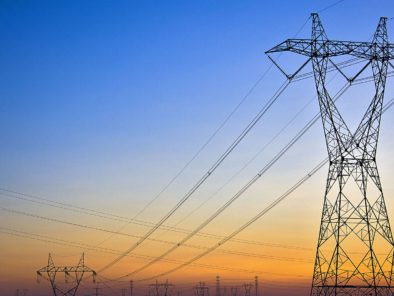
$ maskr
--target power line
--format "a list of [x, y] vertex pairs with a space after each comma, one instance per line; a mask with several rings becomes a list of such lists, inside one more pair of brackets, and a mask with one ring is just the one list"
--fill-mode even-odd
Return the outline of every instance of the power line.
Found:
[[[61, 220], [47, 217], [25, 212], [7, 208], [1, 207], [0, 206], [0, 210], [8, 213], [20, 215], [47, 221], [64, 224], [71, 226], [92, 230], [104, 232], [112, 234], [114, 231], [109, 230], [86, 225], [78, 223]], [[252, 253], [245, 252], [241, 252], [229, 250], [219, 250], [223, 253], [257, 258], [266, 259], [285, 261], [302, 262], [303, 260], [299, 258], [282, 257], [274, 256], [270, 256]], [[100, 247], [96, 245], [90, 245], [78, 243], [80, 245], [87, 246], [89, 250], [103, 251], [101, 250], [111, 251], [111, 254], [118, 255], [122, 254], [122, 251], [106, 248]], [[176, 243], [176, 242], [151, 238], [150, 240], [154, 241], [159, 243], [172, 245]], [[197, 245], [188, 244], [184, 244], [185, 247], [196, 249], [207, 249], [206, 247]], [[128, 236], [128, 237], [141, 238], [139, 236], [120, 232], [116, 232], [117, 235]], [[158, 257], [148, 257], [149, 259], [153, 259]], [[0, 228], [0, 229], [7, 230], [6, 228]], [[76, 242], [72, 242], [73, 244], [77, 244]], [[291, 246], [287, 246], [288, 248], [292, 248]], [[63, 240], [62, 240], [62, 242], [68, 242]], [[141, 258], [136, 256], [134, 257]]]
[[[109, 219], [107, 216], [115, 217], [117, 221], [132, 221], [128, 218], [106, 213], [101, 211], [93, 210], [59, 202], [57, 202], [40, 197], [18, 192], [4, 188], [0, 188], [0, 190], [24, 196], [30, 197], [41, 200], [61, 205], [59, 208], [67, 210], [71, 210], [61, 206], [64, 206], [73, 208], [82, 213]], [[270, 140], [268, 144], [263, 147], [253, 158], [224, 185], [217, 191], [219, 191], [239, 173], [245, 167], [256, 158], [258, 154], [259, 154], [285, 130], [306, 107], [308, 105], [314, 100], [311, 99], [276, 135]], [[188, 233], [191, 231], [176, 228], [179, 222], [173, 226], [169, 226], [161, 225], [160, 228], [164, 228], [168, 231], [177, 231], [183, 233]], [[346, 67], [357, 64], [357, 59], [352, 59], [338, 64], [340, 68]], [[134, 224], [141, 225], [149, 227], [156, 224], [153, 223], [139, 220], [132, 219]], [[309, 76], [313, 75], [312, 72], [308, 72], [308, 73], [294, 77], [295, 79], [292, 81], [298, 81], [307, 78], [305, 75]], [[371, 79], [371, 77], [367, 77], [362, 79], [357, 80], [357, 83], [353, 83], [353, 85], [366, 82]], [[37, 202], [32, 200], [14, 196], [6, 195], [14, 198], [26, 200], [32, 202]], [[216, 238], [219, 236], [208, 234], [204, 234], [204, 236], [211, 236]], [[39, 202], [39, 204], [44, 204], [52, 207], [55, 205]], [[119, 234], [119, 231], [114, 231], [113, 235]], [[94, 215], [89, 212], [98, 213], [100, 215]], [[198, 233], [198, 235], [202, 235], [204, 233]], [[5, 195], [4, 194], [0, 192], [0, 195]], [[218, 192], [216, 192], [212, 195], [214, 195]], [[193, 213], [196, 209], [190, 213]], [[333, 66], [331, 68], [335, 69]]]
[[[237, 243], [258, 245], [278, 248], [284, 248], [302, 250], [311, 250], [310, 248], [306, 248], [299, 246], [292, 246], [284, 245], [273, 243], [262, 242], [258, 241], [241, 239], [234, 239], [233, 241]], [[4, 196], [18, 199], [52, 207], [59, 208], [70, 211], [74, 211], [66, 207], [62, 207], [54, 205], [48, 202], [40, 201], [36, 201], [28, 198], [1, 193], [0, 192], [0, 196]], [[163, 229], [167, 229], [174, 232], [186, 234], [190, 233], [191, 231], [186, 229], [178, 228], [171, 226], [166, 226], [162, 225]], [[124, 221], [128, 218], [119, 216], [106, 213], [107, 216], [108, 214], [111, 218], [104, 216], [96, 215], [92, 215], [99, 217], [117, 221]], [[197, 235], [202, 237], [219, 239], [223, 238], [223, 236], [207, 233], [202, 232], [197, 234]], [[155, 224], [144, 221], [140, 221], [137, 225], [149, 227]], [[119, 235], [126, 235], [137, 238], [139, 238], [142, 236], [130, 235], [117, 231], [116, 234]], [[12, 191], [14, 194], [18, 194], [26, 196], [28, 194]], [[149, 240], [160, 242], [164, 242], [164, 241], [150, 238]], [[91, 229], [102, 231], [102, 229], [91, 227]], [[82, 212], [83, 213], [89, 215], [89, 212]], [[60, 223], [69, 223], [63, 221]], [[107, 231], [116, 232], [109, 230], [104, 230]], [[80, 211], [75, 211], [76, 212], [81, 213]], [[67, 205], [71, 207], [73, 205]], [[81, 227], [85, 227], [83, 224]], [[71, 223], [74, 225], [75, 223]], [[80, 226], [80, 224], [77, 225]], [[0, 189], [1, 190], [5, 189]]]
[[[241, 100], [229, 114], [214, 132], [208, 139], [200, 148], [196, 153], [182, 168], [163, 188], [153, 199], [149, 202], [135, 215], [126, 223], [117, 230], [122, 231], [125, 227], [139, 216], [154, 202], [158, 199], [189, 166], [201, 153], [205, 148], [222, 129], [242, 105], [266, 76], [271, 69], [272, 69], [273, 65], [271, 62], [263, 73], [242, 98]], [[296, 37], [302, 30], [308, 22], [310, 18], [310, 15], [308, 18], [296, 33], [294, 37]], [[102, 241], [99, 245], [100, 245], [108, 240], [113, 237], [113, 234]]]
[[[225, 210], [235, 201], [240, 197], [258, 180], [290, 149], [306, 132], [318, 119], [321, 113], [317, 113], [313, 119], [286, 145], [247, 183], [233, 196], [222, 206], [208, 218], [204, 221], [189, 234], [171, 248], [166, 251], [161, 255], [155, 259], [141, 267], [121, 277], [121, 278], [130, 276], [143, 270], [157, 262], [162, 258], [167, 256], [176, 250], [200, 231], [204, 228]], [[349, 88], [350, 84], [346, 83], [335, 96], [335, 100], [337, 99]]]
[[[138, 217], [166, 191], [178, 178], [190, 165], [202, 152], [223, 128], [243, 104], [246, 100], [253, 92], [265, 77], [272, 68], [272, 63], [271, 63], [262, 74], [252, 86], [241, 99], [239, 103], [235, 107], [225, 118], [215, 131], [211, 135], [197, 151], [192, 157], [170, 180], [155, 197], [148, 202], [141, 210], [134, 215], [131, 219], [118, 229], [118, 231], [124, 230], [124, 228]], [[100, 245], [112, 238], [115, 234], [108, 237], [97, 245]]]
[[[327, 66], [327, 73], [334, 72], [334, 71], [338, 72], [338, 69], [342, 70], [342, 69], [350, 67], [364, 62], [365, 61], [359, 58], [353, 58], [339, 63], [334, 66], [334, 65]], [[296, 82], [301, 81], [306, 79], [311, 78], [314, 76], [314, 72], [312, 71], [310, 71], [308, 72], [300, 75], [296, 75], [298, 76], [294, 78], [292, 82]]]
[[[288, 80], [282, 84], [282, 85], [273, 96], [263, 107], [257, 115], [239, 136], [213, 165], [207, 172], [190, 190], [151, 230], [145, 235], [148, 237], [154, 233], [160, 225], [161, 225], [172, 216], [179, 207], [201, 186], [232, 151], [239, 143], [249, 132], [254, 126], [268, 110], [276, 100], [280, 96], [290, 83], [292, 78], [290, 79], [288, 76]], [[125, 254], [131, 252], [146, 240], [143, 237], [140, 241], [135, 244], [125, 251]], [[105, 266], [103, 268], [101, 271], [105, 270], [109, 268], [118, 262], [123, 258], [120, 256]], [[305, 26], [310, 18], [310, 16], [297, 32], [296, 34], [297, 36]], [[247, 93], [247, 97], [251, 93], [260, 81], [258, 81], [251, 89], [250, 93]], [[304, 66], [304, 65], [293, 75], [295, 76]], [[263, 75], [265, 76], [271, 68], [268, 68], [266, 72]], [[242, 99], [241, 103], [244, 101]], [[230, 118], [232, 115], [230, 113]]]
[[[135, 248], [139, 245], [165, 222], [190, 196], [213, 172], [242, 139], [265, 113], [271, 106], [276, 99], [276, 97], [273, 101], [269, 101], [266, 106], [268, 106], [262, 113], [257, 115], [257, 120], [247, 127], [245, 133], [240, 135], [240, 137], [235, 141], [235, 145], [230, 146], [228, 150], [224, 153], [223, 158], [219, 158], [218, 162], [214, 164], [214, 165], [207, 173], [185, 197], [161, 220], [147, 233], [146, 237], [141, 239], [134, 247]], [[262, 76], [252, 87], [250, 90], [236, 107], [229, 115], [214, 133], [208, 140], [201, 148], [197, 153], [173, 179], [167, 185], [158, 195], [139, 212], [133, 217], [135, 218], [141, 213], [155, 200], [162, 194], [166, 189], [183, 171], [205, 147], [220, 130], [246, 99], [263, 78]], [[122, 258], [119, 257], [114, 263], [114, 261], [107, 265], [106, 268], [110, 267]], [[101, 244], [116, 234], [115, 232], [100, 243]], [[282, 93], [289, 83], [288, 81], [283, 89], [283, 90], [279, 92], [278, 97]], [[272, 66], [272, 64], [263, 75], [264, 77]], [[128, 223], [127, 223], [119, 229], [123, 229]], [[300, 30], [304, 27], [304, 23]], [[132, 251], [129, 248], [128, 252]]]
[[345, 1], [346, 0], [340, 0], [338, 1], [337, 1], [325, 7], [317, 12], [317, 13], [321, 13], [341, 3]]
[[[245, 169], [264, 151], [288, 128], [302, 112], [306, 109], [309, 104], [313, 102], [315, 98], [312, 98], [293, 116], [291, 120], [284, 125], [270, 140], [244, 165], [233, 175], [211, 195], [196, 207], [189, 212], [182, 218], [176, 223], [175, 223], [173, 227], [176, 227], [187, 219], [201, 208], [214, 197], [229, 184]], [[167, 229], [164, 234], [171, 230], [172, 229]], [[163, 236], [161, 235], [156, 238]]]
[[[38, 241], [60, 245], [65, 245], [67, 246], [82, 249], [95, 247], [92, 245], [70, 241], [37, 234], [23, 231], [0, 227], [0, 233], [9, 235], [17, 237], [25, 238]], [[200, 267], [208, 269], [221, 270], [229, 271], [244, 272], [253, 274], [257, 273], [261, 273], [262, 271], [251, 270], [247, 269], [226, 267], [214, 265], [200, 264], [193, 264], [192, 266], [196, 267]], [[97, 251], [104, 253], [113, 254], [121, 254], [121, 251], [109, 248], [97, 247]], [[150, 260], [155, 257], [139, 254], [129, 254], [128, 256], [144, 260]], [[171, 259], [167, 259], [164, 262], [172, 263], [177, 264], [184, 262], [180, 260]], [[297, 259], [292, 257], [289, 261], [294, 261], [291, 259]]]
[[[328, 162], [328, 158], [326, 158], [321, 162], [306, 175], [302, 178], [294, 185], [283, 194], [275, 200], [268, 206], [246, 223], [219, 242], [207, 250], [200, 254], [194, 257], [188, 261], [181, 265], [165, 272], [161, 273], [157, 275], [142, 279], [140, 281], [150, 280], [162, 276], [167, 275], [181, 269], [189, 264], [194, 262], [214, 251], [225, 243], [248, 227], [259, 219], [263, 216], [282, 201], [287, 197], [311, 177], [321, 168]], [[392, 98], [385, 106], [382, 111], [383, 113], [391, 107], [394, 103], [394, 98]]]
[[327, 163], [327, 159], [322, 162], [309, 173], [305, 176], [292, 187], [262, 211], [257, 215], [227, 237], [222, 240], [218, 243], [217, 243], [207, 250], [184, 263], [174, 268], [162, 273], [156, 275], [141, 279], [138, 281], [145, 281], [154, 279], [161, 276], [164, 276], [179, 270], [209, 254], [227, 242], [229, 238], [236, 235], [248, 227], [264, 215], [270, 210], [294, 191], [300, 186], [316, 172]]
[[[260, 120], [264, 115], [271, 107], [288, 86], [292, 80], [287, 79], [279, 88], [269, 100], [264, 105], [257, 114], [242, 132], [219, 158], [200, 179], [178, 202], [167, 214], [163, 216], [161, 220], [142, 237], [139, 241], [134, 244], [123, 253], [125, 255], [131, 252], [139, 246], [148, 238], [166, 221], [190, 198], [193, 194], [212, 174], [243, 139], [250, 131]], [[99, 270], [99, 273], [109, 268], [121, 260], [124, 256], [121, 255], [109, 263]]]
[[[313, 102], [316, 96], [309, 100], [279, 131], [276, 135], [270, 139], [253, 157], [219, 188], [199, 205], [187, 214], [176, 223], [175, 223], [173, 227], [177, 226], [187, 219], [194, 213], [197, 211], [209, 201], [216, 195], [226, 186], [233, 180], [251, 163], [269, 146], [292, 124], [295, 120], [307, 107], [309, 105]], [[356, 64], [354, 61], [359, 59], [350, 59], [352, 60], [342, 62], [338, 64], [339, 68], [346, 67]], [[292, 82], [299, 81], [309, 77], [309, 76], [314, 74], [311, 72], [313, 74], [307, 73], [308, 77], [305, 77], [305, 74], [296, 76]], [[171, 229], [167, 229], [162, 235], [157, 236], [157, 238], [160, 237]], [[337, 72], [329, 82], [329, 83], [337, 76]], [[334, 66], [331, 67], [335, 70]]]
[[[230, 180], [221, 187], [212, 195], [199, 206], [181, 220], [176, 224], [174, 225], [176, 226], [188, 217], [204, 204], [210, 199], [228, 183], [233, 179], [231, 177]], [[345, 61], [343, 62], [338, 64], [338, 66], [343, 67], [348, 67], [348, 66], [357, 64], [358, 62], [354, 63], [354, 61], [359, 59], [351, 59], [353, 60]], [[296, 116], [292, 118], [288, 124], [273, 138], [274, 139], [295, 119], [298, 115], [313, 99], [307, 103], [296, 115]], [[181, 242], [177, 244], [170, 250], [164, 253], [163, 256], [164, 257], [182, 245], [183, 239]], [[146, 268], [155, 262], [151, 262], [151, 263], [138, 269], [134, 271], [130, 274], [129, 275], [136, 273]], [[251, 162], [261, 151], [256, 154], [241, 170]], [[239, 171], [234, 175], [236, 176], [240, 171]], [[156, 262], [161, 259], [157, 258]], [[372, 79], [371, 77], [367, 77], [368, 79]], [[315, 116], [319, 117], [319, 113]], [[365, 84], [366, 81], [361, 82]], [[190, 237], [194, 235], [189, 235], [189, 239]], [[336, 74], [335, 76], [331, 79], [335, 78]], [[195, 235], [199, 232], [195, 233]], [[264, 146], [263, 149], [265, 148]]]

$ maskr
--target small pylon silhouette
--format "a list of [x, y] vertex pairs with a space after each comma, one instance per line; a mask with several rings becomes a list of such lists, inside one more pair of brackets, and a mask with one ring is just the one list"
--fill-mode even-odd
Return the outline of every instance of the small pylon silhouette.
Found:
[[[42, 277], [43, 277], [50, 281], [53, 293], [54, 296], [75, 296], [85, 273], [92, 273], [93, 282], [95, 282], [96, 272], [84, 264], [84, 255], [83, 253], [80, 259], [78, 265], [74, 266], [55, 266], [51, 254], [49, 254], [47, 266], [42, 268], [37, 271], [37, 282]], [[75, 284], [70, 287], [61, 289], [57, 284], [57, 277], [56, 279], [58, 273], [64, 273], [65, 283], [70, 284]]]

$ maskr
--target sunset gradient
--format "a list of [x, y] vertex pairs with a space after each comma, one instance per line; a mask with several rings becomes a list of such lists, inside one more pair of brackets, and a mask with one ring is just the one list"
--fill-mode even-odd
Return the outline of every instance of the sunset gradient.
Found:
[[[196, 183], [236, 138], [285, 80], [281, 72], [274, 67], [263, 52], [290, 37], [310, 38], [311, 23], [308, 19], [311, 12], [319, 12], [329, 38], [362, 41], [370, 39], [381, 16], [394, 17], [394, 1], [303, 1], [3, 1], [0, 5], [1, 66], [0, 77], [0, 133], [2, 137], [0, 169], [0, 295], [14, 295], [18, 289], [34, 296], [52, 295], [49, 282], [43, 278], [36, 284], [36, 271], [46, 265], [50, 252], [56, 265], [76, 265], [83, 251], [86, 265], [98, 271], [143, 237]], [[163, 260], [132, 276], [114, 280], [139, 268], [180, 241], [232, 197], [270, 161], [319, 110], [314, 82], [311, 78], [291, 84], [245, 138], [198, 190], [148, 239], [116, 264], [98, 274], [97, 281], [103, 295], [120, 295], [133, 279], [135, 295], [148, 295], [149, 287], [156, 280], [147, 278], [163, 273], [192, 258], [217, 243], [267, 207], [319, 164], [327, 154], [320, 120], [249, 189], [198, 234]], [[253, 282], [258, 275], [260, 295], [308, 295], [310, 288], [327, 171], [326, 165], [286, 198], [239, 234], [206, 256], [173, 273], [156, 278], [174, 284], [173, 295], [192, 295], [194, 285], [203, 280], [210, 288], [210, 296], [214, 295], [216, 276], [220, 276], [222, 288], [229, 288]], [[394, 218], [394, 158], [394, 109], [389, 109], [383, 116], [377, 159], [390, 218]], [[337, 103], [351, 130], [357, 126], [373, 92], [371, 83], [351, 87]], [[291, 71], [303, 61], [292, 54], [278, 57], [278, 63]], [[96, 285], [86, 275], [78, 295], [94, 295]], [[346, 81], [333, 74], [330, 86], [334, 94]], [[394, 98], [394, 86], [392, 77], [387, 80], [386, 101]], [[388, 20], [389, 39], [394, 40], [394, 20]], [[65, 281], [63, 275], [58, 276], [59, 285]]]

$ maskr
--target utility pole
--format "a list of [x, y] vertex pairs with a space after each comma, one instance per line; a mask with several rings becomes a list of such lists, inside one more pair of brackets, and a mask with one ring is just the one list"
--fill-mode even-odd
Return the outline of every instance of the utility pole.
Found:
[[[328, 155], [329, 165], [312, 282], [311, 296], [335, 296], [350, 295], [387, 296], [394, 294], [393, 275], [394, 242], [376, 161], [377, 148], [388, 68], [394, 68], [392, 61], [394, 57], [394, 44], [389, 43], [386, 26], [387, 18], [381, 17], [371, 42], [360, 42], [329, 40], [318, 15], [314, 12], [311, 16], [312, 22], [312, 33], [310, 39], [288, 39], [266, 52], [269, 56], [274, 53], [290, 51], [307, 57], [306, 63], [312, 62], [313, 71]], [[373, 97], [355, 132], [350, 131], [327, 88], [326, 77], [329, 69], [337, 71], [347, 82], [348, 87], [361, 79], [357, 79], [367, 68], [371, 70], [373, 77]], [[364, 66], [351, 77], [343, 72], [335, 58], [349, 56], [363, 62]], [[284, 72], [273, 59], [276, 66]], [[341, 92], [347, 91], [345, 87]]]
[[130, 296], [133, 296], [133, 280], [130, 280]]

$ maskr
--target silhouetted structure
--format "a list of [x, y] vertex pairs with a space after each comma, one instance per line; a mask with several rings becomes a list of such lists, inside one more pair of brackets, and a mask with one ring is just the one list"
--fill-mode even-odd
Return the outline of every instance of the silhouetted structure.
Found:
[[[85, 273], [92, 273], [93, 283], [95, 280], [96, 272], [88, 267], [84, 263], [84, 253], [81, 257], [77, 266], [55, 266], [50, 253], [49, 253], [48, 261], [48, 265], [44, 267], [37, 271], [37, 280], [38, 282], [40, 277], [44, 277], [46, 275], [51, 284], [54, 296], [75, 296]], [[65, 279], [65, 283], [70, 283], [70, 279], [74, 280], [73, 281], [73, 286], [63, 289], [58, 286], [56, 282], [56, 277], [58, 273], [64, 273]]]
[[162, 283], [160, 283], [157, 281], [153, 284], [150, 285], [150, 291], [149, 295], [160, 296], [171, 296], [172, 294], [172, 289], [174, 286], [174, 285], [169, 283], [167, 279], [166, 282]]
[[209, 296], [209, 288], [210, 287], [206, 286], [205, 282], [200, 282], [195, 286], [194, 291], [195, 289], [195, 295], [198, 296]]
[[252, 296], [251, 293], [253, 286], [254, 285], [250, 283], [247, 283], [243, 284], [244, 291], [244, 295], [247, 296]]
[[[394, 45], [389, 43], [386, 27], [387, 18], [381, 18], [373, 38], [372, 42], [333, 41], [328, 39], [318, 15], [313, 13], [312, 39], [289, 39], [271, 49], [267, 53], [290, 51], [307, 57], [312, 64], [329, 158], [329, 170], [327, 180], [312, 284], [311, 295], [393, 295], [392, 281], [393, 273], [393, 239], [376, 162], [376, 154], [381, 118], [387, 72], [389, 66], [394, 67], [390, 62], [394, 57]], [[350, 84], [371, 65], [374, 79], [375, 91], [373, 98], [356, 131], [351, 133], [327, 90], [326, 77], [328, 62], [347, 79]], [[347, 55], [365, 60], [365, 65], [353, 78], [348, 78], [333, 61], [334, 57]]]

